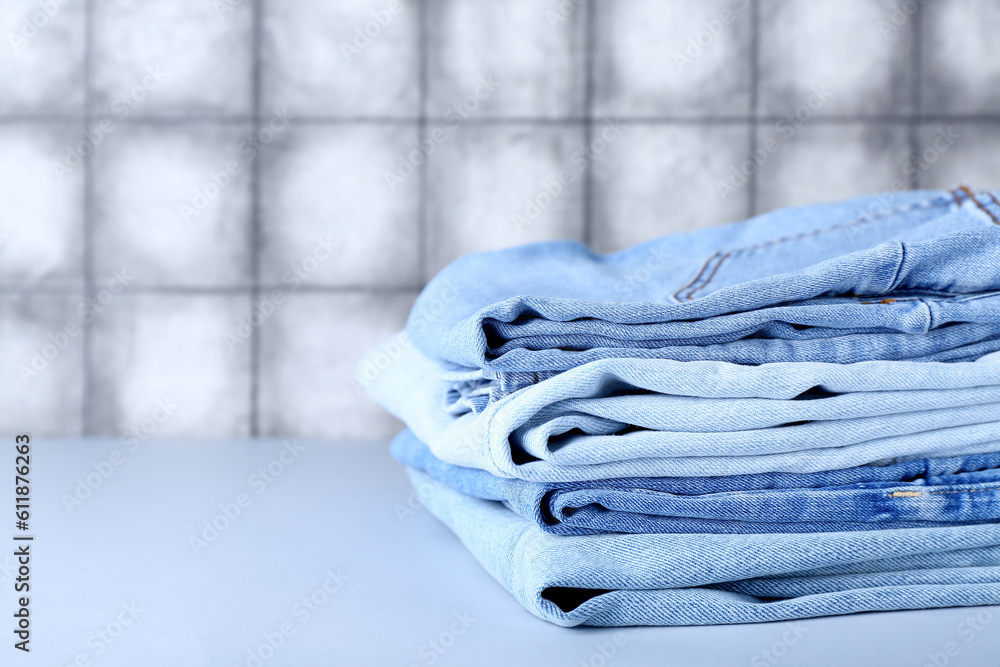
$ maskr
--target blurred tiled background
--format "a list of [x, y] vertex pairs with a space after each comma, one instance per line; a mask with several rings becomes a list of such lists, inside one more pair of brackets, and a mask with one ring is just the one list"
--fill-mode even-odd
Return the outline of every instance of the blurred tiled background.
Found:
[[[1000, 4], [994, 0], [144, 0], [5, 0], [0, 11], [0, 344], [0, 430], [45, 434], [227, 437], [304, 435], [337, 438], [387, 438], [399, 426], [357, 391], [351, 380], [358, 355], [401, 325], [420, 288], [434, 272], [462, 253], [565, 236], [611, 252], [664, 233], [736, 220], [770, 208], [903, 187], [947, 187], [961, 181], [980, 187], [1000, 186]], [[563, 170], [572, 177], [552, 201], [538, 197]]]

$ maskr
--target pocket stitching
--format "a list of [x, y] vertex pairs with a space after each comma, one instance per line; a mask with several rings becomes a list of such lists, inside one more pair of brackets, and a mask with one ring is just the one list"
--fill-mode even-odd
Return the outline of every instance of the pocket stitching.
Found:
[[[966, 195], [968, 199], [974, 203], [976, 207], [983, 211], [995, 224], [1000, 225], [1000, 219], [981, 202], [974, 191], [965, 185], [960, 185], [951, 192], [960, 206], [964, 202], [958, 195], [958, 190]], [[990, 198], [995, 203], [1000, 207], [1000, 202], [993, 195], [991, 191], [983, 193]]]
[[[693, 300], [695, 294], [704, 289], [711, 283], [721, 267], [730, 256], [807, 238], [827, 232], [850, 227], [872, 220], [884, 220], [905, 213], [921, 210], [927, 210], [943, 206], [951, 203], [952, 199], [944, 196], [940, 196], [934, 199], [924, 202], [890, 210], [874, 218], [867, 216], [858, 218], [849, 222], [818, 229], [811, 232], [782, 238], [728, 251], [724, 254], [718, 251], [709, 257], [694, 278], [687, 284], [674, 293], [674, 298], [680, 302]], [[692, 289], [703, 277], [711, 263], [715, 258], [719, 258], [719, 262], [703, 284]], [[690, 290], [686, 296], [681, 296], [686, 290]]]

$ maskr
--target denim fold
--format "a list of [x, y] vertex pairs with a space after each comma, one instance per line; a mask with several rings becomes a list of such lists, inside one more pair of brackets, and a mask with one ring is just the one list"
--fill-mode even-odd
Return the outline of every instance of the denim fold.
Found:
[[405, 466], [423, 505], [454, 532], [474, 556], [529, 612], [562, 626], [690, 625], [762, 622], [871, 611], [1000, 604], [1000, 193], [955, 190], [895, 193], [890, 207], [880, 195], [778, 210], [737, 223], [666, 236], [613, 254], [597, 254], [576, 241], [550, 241], [461, 257], [432, 279], [418, 297], [404, 329], [373, 348], [358, 364], [356, 384], [407, 426], [390, 445], [393, 456]]
[[942, 459], [926, 459], [882, 466], [867, 466], [810, 474], [771, 473], [724, 477], [624, 478], [561, 483], [541, 483], [497, 477], [485, 471], [446, 464], [437, 457], [407, 429], [393, 440], [390, 451], [399, 462], [441, 484], [475, 498], [499, 501], [546, 532], [558, 535], [580, 535], [610, 533], [696, 533], [737, 534], [871, 530], [974, 524], [1000, 521], [1000, 453]]
[[410, 344], [399, 344], [395, 358], [365, 388], [374, 399], [402, 420], [443, 462], [486, 470], [498, 476], [544, 482], [633, 477], [717, 476], [778, 472], [812, 473], [885, 461], [980, 454], [1000, 450], [1000, 355], [990, 354], [975, 361], [950, 363], [876, 361], [847, 364], [793, 362], [748, 366], [719, 362], [620, 359], [592, 362], [543, 380], [493, 402], [478, 412], [450, 410], [450, 380], [441, 377], [441, 367]]
[[487, 571], [532, 614], [561, 626], [699, 625], [768, 622], [861, 612], [1000, 604], [1000, 524], [966, 526], [800, 534], [735, 535], [688, 534], [552, 536], [498, 502], [466, 496], [411, 469], [410, 477], [426, 508], [451, 529]]
[[958, 191], [914, 191], [898, 195], [894, 208], [880, 207], [878, 196], [778, 210], [743, 222], [663, 237], [615, 254], [599, 255], [577, 242], [554, 241], [464, 256], [441, 271], [423, 290], [408, 319], [406, 331], [420, 351], [449, 368], [478, 370], [491, 381], [511, 372], [562, 371], [597, 359], [656, 358], [763, 363], [806, 360], [845, 363], [881, 359], [965, 360], [1000, 349], [1000, 231], [997, 193], [983, 192], [970, 197]]

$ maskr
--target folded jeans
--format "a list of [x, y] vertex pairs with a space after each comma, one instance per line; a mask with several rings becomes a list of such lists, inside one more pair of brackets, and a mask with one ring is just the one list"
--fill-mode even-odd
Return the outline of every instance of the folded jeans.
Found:
[[691, 625], [764, 622], [871, 611], [1000, 604], [1000, 524], [931, 528], [799, 534], [735, 535], [688, 534], [552, 536], [497, 502], [468, 497], [411, 469], [411, 479], [425, 506], [455, 533], [487, 571], [536, 616], [562, 626]]
[[439, 460], [408, 430], [395, 437], [390, 450], [398, 461], [442, 484], [473, 497], [504, 502], [510, 509], [552, 534], [571, 535], [610, 533], [744, 533], [823, 532], [942, 526], [1000, 521], [1000, 453], [942, 459], [927, 459], [883, 466], [867, 466], [810, 474], [771, 473], [725, 477], [631, 478], [560, 483], [540, 483], [496, 477], [485, 471], [455, 466]]
[[458, 413], [449, 408], [449, 381], [441, 377], [440, 366], [407, 343], [365, 388], [374, 399], [398, 417], [444, 462], [488, 471], [497, 476], [547, 482], [632, 477], [717, 476], [774, 472], [807, 473], [859, 466], [888, 459], [924, 458], [986, 453], [1000, 448], [1000, 355], [988, 355], [974, 362], [944, 363], [871, 361], [856, 364], [786, 363], [746, 366], [725, 363], [622, 359], [593, 362], [540, 381], [475, 412]]
[[[1000, 201], [994, 193], [919, 191], [898, 194], [896, 207], [879, 210], [878, 196], [779, 210], [740, 223], [666, 236], [612, 255], [596, 255], [579, 242], [557, 241], [464, 256], [442, 271], [419, 296], [406, 328], [418, 349], [448, 368], [489, 371], [488, 380], [510, 373], [565, 370], [598, 359], [631, 357], [764, 363], [807, 360], [846, 363], [878, 359], [923, 359], [948, 361], [947, 354], [970, 344], [972, 330], [962, 334], [962, 325], [979, 325], [979, 353], [1000, 350], [995, 328], [1000, 322]], [[956, 353], [960, 359], [975, 359], [975, 349]]]

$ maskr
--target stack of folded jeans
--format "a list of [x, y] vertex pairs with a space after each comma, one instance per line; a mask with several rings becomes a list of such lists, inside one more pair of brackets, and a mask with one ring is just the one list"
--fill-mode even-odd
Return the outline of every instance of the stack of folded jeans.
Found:
[[460, 258], [430, 282], [415, 305], [405, 330], [376, 347], [359, 365], [358, 382], [408, 427], [391, 445], [429, 509], [454, 531], [485, 568], [534, 614], [560, 625], [681, 625], [770, 621], [865, 611], [1000, 604], [1000, 195], [961, 187], [949, 192], [916, 191], [780, 210], [737, 224], [667, 236], [613, 255], [596, 255], [578, 242], [549, 242]]

